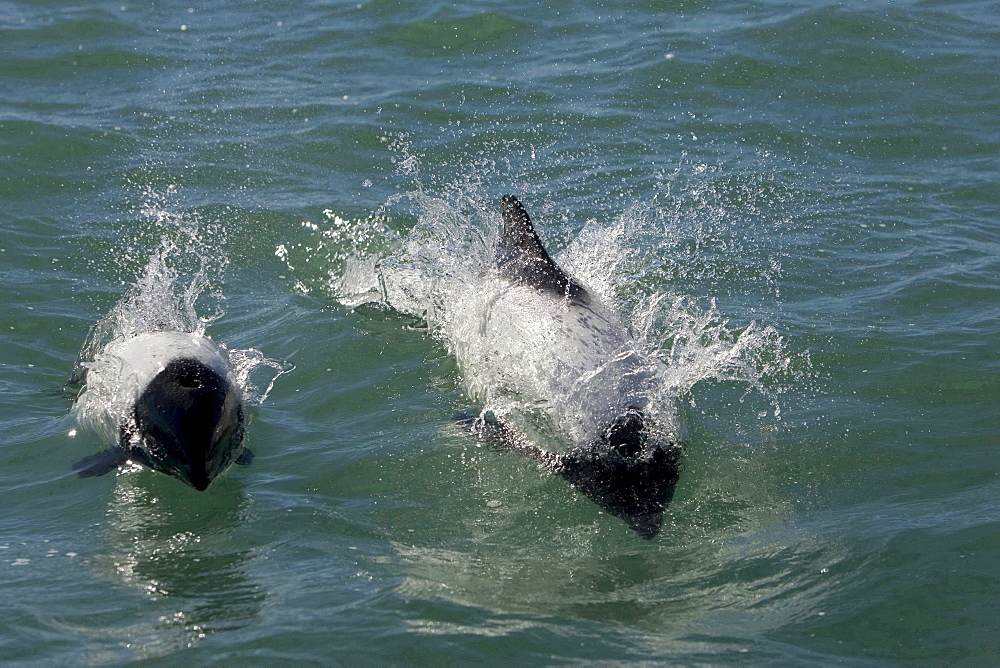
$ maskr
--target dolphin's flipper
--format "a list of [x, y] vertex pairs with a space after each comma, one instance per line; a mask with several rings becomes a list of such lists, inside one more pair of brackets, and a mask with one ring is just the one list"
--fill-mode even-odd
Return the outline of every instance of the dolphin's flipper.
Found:
[[590, 448], [577, 448], [562, 457], [551, 469], [613, 515], [624, 521], [643, 538], [651, 539], [660, 531], [663, 514], [673, 495], [678, 478], [679, 448], [656, 448], [652, 454], [637, 461], [606, 453], [600, 453]]
[[129, 459], [129, 454], [123, 447], [117, 445], [84, 458], [71, 465], [79, 477], [89, 477], [100, 476], [118, 468]]
[[516, 283], [526, 284], [559, 297], [586, 298], [586, 290], [569, 276], [551, 259], [534, 229], [526, 210], [517, 198], [507, 194], [501, 201], [501, 212], [503, 227], [497, 250], [497, 267], [501, 276]]
[[522, 436], [505, 422], [495, 417], [486, 418], [465, 413], [461, 413], [453, 418], [455, 422], [475, 437], [479, 441], [497, 450], [513, 452], [551, 468], [558, 463], [559, 456], [536, 446]]
[[244, 447], [240, 455], [235, 461], [236, 464], [243, 466], [249, 466], [252, 462], [255, 456], [253, 452], [248, 448]]

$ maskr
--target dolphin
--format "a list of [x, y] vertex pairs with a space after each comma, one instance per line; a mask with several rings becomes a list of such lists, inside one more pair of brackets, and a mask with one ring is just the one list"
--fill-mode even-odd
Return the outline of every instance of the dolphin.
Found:
[[246, 426], [242, 392], [224, 348], [210, 339], [197, 333], [159, 331], [140, 333], [116, 339], [103, 348], [88, 365], [78, 365], [73, 381], [85, 386], [75, 408], [80, 425], [111, 433], [116, 445], [80, 460], [72, 466], [81, 478], [102, 475], [130, 460], [171, 476], [200, 491], [204, 490], [233, 463], [248, 464], [254, 455], [243, 444]]
[[537, 445], [524, 429], [516, 429], [499, 410], [487, 410], [480, 417], [459, 416], [455, 419], [484, 443], [528, 457], [568, 482], [646, 539], [657, 535], [678, 479], [680, 448], [673, 433], [649, 414], [655, 391], [656, 362], [643, 353], [618, 315], [551, 260], [522, 203], [509, 194], [501, 200], [502, 227], [496, 252], [492, 283], [479, 287], [478, 326], [465, 329], [463, 342], [452, 342], [471, 397], [482, 400], [510, 395], [571, 440], [567, 451], [551, 451]]

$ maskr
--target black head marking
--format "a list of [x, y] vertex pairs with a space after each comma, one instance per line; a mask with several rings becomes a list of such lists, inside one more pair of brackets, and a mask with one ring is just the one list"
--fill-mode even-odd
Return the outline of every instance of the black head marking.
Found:
[[643, 538], [651, 539], [660, 531], [663, 515], [672, 498], [679, 476], [680, 447], [673, 443], [659, 443], [650, 435], [642, 411], [632, 408], [614, 420], [602, 433], [601, 439], [597, 443], [578, 447], [567, 453], [549, 452], [530, 442], [501, 420], [491, 421], [465, 414], [456, 417], [456, 421], [481, 441], [499, 450], [515, 453], [534, 461], [566, 480], [606, 511], [622, 520]]
[[643, 538], [651, 539], [660, 531], [663, 515], [672, 498], [679, 476], [679, 447], [671, 443], [655, 446], [649, 454], [638, 457], [624, 457], [602, 452], [600, 447], [580, 447], [563, 456], [553, 470], [607, 511], [625, 522]]
[[662, 443], [651, 433], [644, 414], [638, 408], [629, 408], [604, 429], [598, 442], [588, 446], [580, 446], [563, 456], [553, 470], [607, 511], [624, 521], [643, 538], [651, 538], [659, 532], [664, 511], [672, 498], [679, 475], [680, 448], [675, 443]]
[[141, 459], [151, 467], [177, 478], [200, 490], [207, 488], [211, 481], [237, 459], [241, 453], [244, 421], [239, 392], [226, 378], [198, 360], [190, 358], [180, 358], [172, 361], [152, 380], [139, 397], [134, 412], [136, 429], [141, 439], [137, 446], [141, 451]]

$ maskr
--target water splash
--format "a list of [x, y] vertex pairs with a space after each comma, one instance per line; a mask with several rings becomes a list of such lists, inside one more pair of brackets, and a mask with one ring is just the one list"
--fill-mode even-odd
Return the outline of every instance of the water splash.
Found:
[[[656, 378], [655, 402], [666, 414], [700, 382], [742, 385], [744, 397], [756, 393], [772, 405], [771, 415], [780, 420], [780, 398], [810, 364], [804, 354], [793, 354], [776, 328], [752, 319], [736, 322], [721, 311], [714, 293], [737, 293], [748, 286], [779, 294], [780, 254], [759, 251], [770, 242], [764, 230], [758, 230], [761, 208], [781, 205], [782, 193], [773, 191], [772, 179], [764, 172], [735, 183], [717, 167], [685, 164], [660, 174], [660, 186], [648, 202], [634, 202], [611, 220], [589, 219], [578, 233], [567, 235], [561, 252], [550, 221], [540, 215], [535, 223], [555, 260], [622, 318], [639, 354], [654, 360], [650, 373]], [[314, 234], [277, 250], [305, 289], [331, 297], [350, 307], [372, 301], [426, 321], [429, 331], [455, 355], [488, 308], [464, 307], [483, 293], [492, 271], [500, 223], [495, 195], [482, 192], [482, 175], [465, 174], [436, 196], [428, 194], [421, 181], [421, 161], [404, 145], [400, 152], [400, 173], [417, 187], [404, 194], [393, 196], [371, 217], [350, 221], [327, 211], [328, 226], [305, 224]], [[484, 412], [518, 410], [532, 419], [540, 407], [521, 403], [518, 395], [503, 392], [503, 378], [477, 377], [466, 372], [463, 379], [470, 395], [482, 400]]]
[[303, 292], [314, 290], [327, 294], [343, 304], [353, 307], [378, 300], [380, 295], [378, 270], [377, 265], [380, 259], [388, 255], [399, 245], [399, 235], [387, 225], [388, 219], [379, 212], [365, 219], [347, 220], [330, 210], [324, 210], [324, 227], [304, 220], [300, 225], [311, 233], [297, 242], [278, 245], [274, 253], [298, 279], [297, 287]]

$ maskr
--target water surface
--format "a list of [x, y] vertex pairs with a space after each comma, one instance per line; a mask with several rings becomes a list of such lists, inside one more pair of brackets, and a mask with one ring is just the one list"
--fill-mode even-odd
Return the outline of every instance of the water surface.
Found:
[[[1000, 11], [987, 2], [805, 2], [467, 3], [376, 1], [365, 3], [0, 3], [0, 389], [0, 659], [10, 663], [272, 662], [436, 664], [649, 661], [661, 663], [989, 663], [998, 659], [1000, 368], [995, 342], [1000, 331], [1000, 78]], [[495, 221], [497, 202], [508, 191], [522, 197], [552, 252], [643, 327], [672, 369], [685, 371], [675, 396], [688, 429], [680, 481], [660, 534], [649, 542], [529, 461], [477, 447], [450, 419], [478, 407], [465, 396], [460, 370], [431, 318], [375, 302], [380, 262], [447, 223], [453, 250]], [[200, 493], [148, 470], [77, 480], [69, 464], [107, 445], [75, 428], [64, 386], [91, 327], [139, 282], [151, 258], [180, 229], [195, 231], [184, 253], [213, 258], [216, 270], [193, 304], [213, 339], [295, 365], [254, 410], [247, 443], [258, 456]]]

